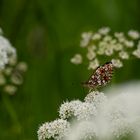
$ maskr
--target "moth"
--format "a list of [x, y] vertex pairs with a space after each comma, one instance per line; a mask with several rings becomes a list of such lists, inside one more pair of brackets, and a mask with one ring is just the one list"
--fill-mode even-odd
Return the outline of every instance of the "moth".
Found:
[[113, 73], [114, 68], [112, 62], [109, 62], [105, 63], [105, 64], [98, 67], [95, 71], [89, 78], [86, 82], [82, 83], [84, 87], [88, 87], [90, 90], [94, 90], [98, 88], [99, 87], [105, 86], [107, 84], [111, 81]]

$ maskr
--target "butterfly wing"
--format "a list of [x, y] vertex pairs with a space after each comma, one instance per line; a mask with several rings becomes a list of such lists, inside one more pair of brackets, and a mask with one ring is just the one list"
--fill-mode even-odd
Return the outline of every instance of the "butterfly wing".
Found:
[[84, 83], [84, 87], [85, 86], [89, 88], [93, 88], [92, 89], [96, 88], [100, 86], [103, 86], [110, 82], [112, 77], [113, 71], [113, 66], [112, 62], [108, 62], [103, 65], [98, 67], [95, 71], [90, 77], [88, 81]]

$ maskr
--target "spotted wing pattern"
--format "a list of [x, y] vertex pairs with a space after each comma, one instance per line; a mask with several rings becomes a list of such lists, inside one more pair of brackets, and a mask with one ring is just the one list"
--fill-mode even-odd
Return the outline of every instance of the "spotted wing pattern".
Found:
[[91, 89], [95, 89], [101, 86], [104, 86], [111, 81], [113, 72], [113, 66], [112, 62], [108, 62], [103, 65], [98, 67], [96, 70], [91, 76], [88, 81], [83, 84], [84, 86], [89, 88]]

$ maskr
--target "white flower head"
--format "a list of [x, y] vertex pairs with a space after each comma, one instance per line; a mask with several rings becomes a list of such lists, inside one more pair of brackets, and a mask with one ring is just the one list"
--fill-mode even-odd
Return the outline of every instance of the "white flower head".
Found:
[[57, 120], [52, 121], [54, 122], [45, 123], [41, 126], [40, 127], [37, 133], [38, 133], [38, 140], [45, 140], [51, 138], [53, 138], [57, 140], [60, 140], [65, 137], [65, 134], [66, 136], [70, 127], [69, 121], [68, 123], [66, 120], [61, 119], [57, 119]]
[[4, 92], [8, 93], [10, 95], [14, 95], [16, 93], [17, 89], [18, 88], [14, 85], [6, 85], [4, 88]]
[[2, 36], [0, 36], [0, 68], [4, 68], [4, 67], [8, 62], [9, 64], [10, 57], [14, 55], [16, 55], [16, 51], [15, 48], [13, 48], [9, 41], [4, 37]]
[[140, 58], [140, 49], [137, 49], [132, 52], [132, 53], [135, 57]]
[[94, 35], [93, 33], [92, 40], [100, 40], [101, 38], [101, 34], [97, 33], [95, 33]]
[[125, 46], [129, 48], [135, 47], [134, 46], [134, 42], [132, 41], [125, 40], [124, 43]]
[[97, 68], [99, 66], [99, 62], [98, 59], [95, 59], [89, 62], [88, 70], [89, 69], [93, 69], [93, 70]]
[[106, 35], [105, 37], [104, 35], [103, 41], [108, 42], [109, 42], [113, 39], [112, 38], [110, 35]]
[[98, 55], [104, 55], [105, 51], [105, 49], [101, 48], [99, 48], [99, 50], [97, 52]]
[[78, 105], [79, 107], [82, 102], [78, 100], [74, 100], [70, 102], [66, 102], [61, 105], [59, 109], [59, 114], [60, 118], [65, 119], [67, 119], [73, 116], [74, 116], [74, 111], [77, 109]]
[[106, 48], [108, 45], [106, 42], [102, 41], [100, 41], [99, 44], [97, 52], [98, 55], [105, 55], [105, 52]]
[[88, 60], [92, 60], [93, 59], [96, 57], [96, 53], [94, 51], [90, 50], [89, 52], [88, 50], [87, 56]]
[[137, 49], [132, 52], [132, 53], [135, 57], [140, 58], [140, 42], [139, 40], [137, 47]]
[[122, 32], [116, 32], [115, 31], [114, 36], [118, 39], [124, 38], [124, 33]]
[[[39, 128], [38, 133], [38, 139], [41, 140], [51, 139], [52, 138], [58, 140], [93, 140], [93, 139], [97, 140], [123, 139], [127, 138], [132, 135], [133, 136], [138, 133], [140, 132], [140, 93], [139, 95], [140, 87], [140, 83], [138, 82], [134, 82], [132, 83], [121, 85], [117, 87], [113, 87], [112, 89], [108, 89], [107, 95], [106, 97], [103, 93], [96, 91], [94, 91], [88, 94], [85, 98], [85, 102], [73, 101], [69, 102], [70, 103], [72, 102], [75, 116], [74, 120], [67, 120], [59, 119], [52, 122], [49, 122], [45, 123]], [[137, 135], [137, 139], [134, 136], [134, 140], [140, 140], [140, 135]], [[99, 103], [100, 105], [97, 104]]]
[[87, 95], [84, 100], [85, 102], [93, 104], [96, 108], [100, 107], [100, 105], [101, 105], [108, 100], [107, 99], [107, 98], [104, 94], [104, 93], [97, 91], [93, 91], [88, 94]]
[[26, 62], [19, 62], [16, 67], [18, 67], [16, 68], [22, 72], [26, 72], [28, 68], [28, 66]]
[[137, 40], [140, 36], [140, 33], [138, 31], [134, 30], [130, 30], [128, 33], [128, 36], [135, 40], [136, 38]]
[[14, 73], [14, 75], [13, 73], [10, 79], [13, 84], [17, 85], [21, 85], [23, 82], [23, 78], [21, 74]]
[[114, 45], [115, 44], [116, 46], [117, 40], [116, 39], [112, 39], [111, 41], [110, 39], [110, 44]]
[[79, 104], [81, 105], [77, 107], [74, 112], [74, 116], [78, 117], [77, 118], [77, 120], [87, 120], [91, 118], [96, 116], [97, 115], [97, 111], [94, 105], [90, 103], [85, 103], [85, 102], [81, 104]]
[[119, 60], [121, 59], [112, 59], [112, 61], [111, 61], [114, 67], [119, 68], [123, 66], [123, 63]]
[[110, 32], [110, 28], [108, 27], [104, 27], [100, 28], [98, 32], [102, 35], [106, 35]]
[[71, 117], [73, 115], [73, 111], [72, 107], [71, 107], [69, 102], [66, 102], [64, 103], [60, 106], [59, 113], [60, 118], [65, 119]]
[[[137, 58], [140, 58], [140, 40], [139, 42], [140, 37], [140, 33], [134, 30], [130, 30], [127, 35], [123, 32], [116, 32], [112, 34], [110, 31], [110, 28], [106, 27], [104, 27], [94, 32], [85, 32], [82, 34], [81, 47], [86, 47], [84, 48], [85, 52], [85, 55], [83, 52], [80, 57], [79, 54], [75, 56], [71, 59], [71, 62], [75, 64], [80, 64], [82, 63], [82, 59], [88, 61], [84, 61], [85, 63], [87, 62], [88, 64], [88, 66], [87, 66], [89, 70], [95, 70], [103, 60], [105, 57], [105, 60], [110, 61], [111, 59], [113, 63], [116, 68], [120, 68], [123, 66], [123, 62], [126, 60], [128, 60], [132, 58], [129, 56], [133, 55]], [[134, 49], [135, 46], [137, 46], [137, 49]]]
[[118, 44], [113, 45], [113, 49], [116, 51], [120, 51], [123, 50], [123, 45], [120, 43], [116, 43]]
[[105, 55], [109, 56], [113, 55], [114, 51], [113, 53], [113, 47], [111, 45], [109, 46], [105, 49]]
[[11, 68], [7, 67], [9, 68], [4, 69], [4, 73], [6, 76], [10, 76], [12, 73], [13, 69], [10, 67]]
[[93, 45], [89, 45], [91, 46], [88, 46], [87, 50], [88, 48], [88, 51], [95, 51], [97, 48], [97, 46]]
[[71, 60], [71, 63], [77, 64], [77, 65], [82, 63], [82, 56], [79, 54], [75, 54], [73, 58], [71, 58], [70, 62]]
[[82, 33], [82, 39], [80, 43], [81, 48], [82, 47], [86, 47], [89, 43], [92, 36], [92, 32], [86, 32]]
[[116, 32], [115, 31], [114, 35], [119, 42], [120, 43], [124, 43], [126, 40], [126, 38], [123, 32], [118, 32], [120, 33]]
[[16, 54], [13, 54], [9, 55], [9, 61], [8, 63], [11, 67], [12, 66], [16, 65], [17, 61], [17, 55]]
[[129, 59], [129, 56], [127, 52], [123, 51], [119, 52], [119, 57], [123, 59]]

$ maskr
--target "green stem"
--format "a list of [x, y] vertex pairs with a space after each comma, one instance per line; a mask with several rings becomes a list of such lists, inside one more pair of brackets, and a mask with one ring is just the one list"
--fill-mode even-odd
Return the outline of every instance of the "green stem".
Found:
[[14, 125], [15, 123], [15, 127], [18, 128], [18, 131], [20, 134], [21, 130], [21, 126], [18, 120], [18, 118], [15, 110], [10, 100], [9, 101], [9, 97], [7, 95], [3, 95], [2, 97], [3, 103], [11, 119], [13, 123]]

